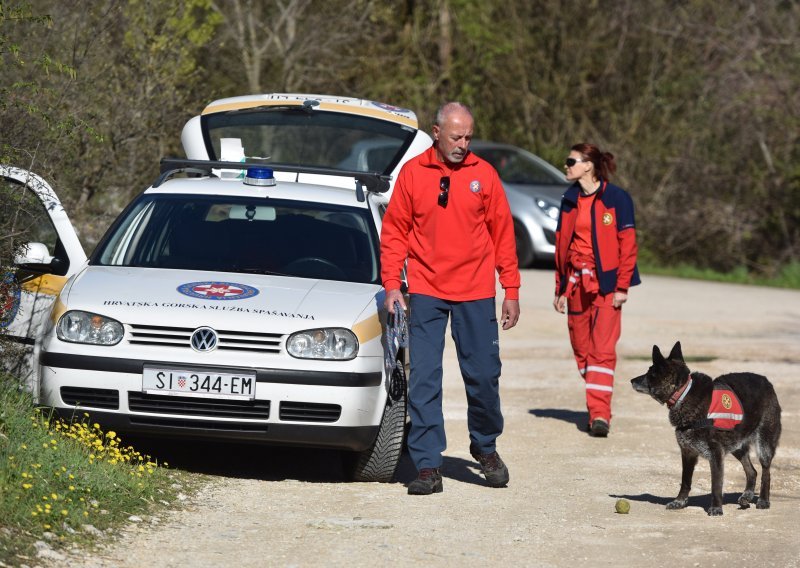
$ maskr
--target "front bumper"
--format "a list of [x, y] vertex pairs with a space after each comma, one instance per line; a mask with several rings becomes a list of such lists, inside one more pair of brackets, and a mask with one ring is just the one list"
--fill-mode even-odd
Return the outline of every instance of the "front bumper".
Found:
[[[152, 361], [45, 352], [40, 357], [41, 390], [39, 399], [43, 405], [51, 407], [62, 417], [82, 419], [84, 411], [105, 427], [122, 432], [173, 438], [224, 439], [296, 446], [335, 448], [359, 451], [370, 447], [376, 437], [386, 400], [386, 390], [381, 369], [370, 372], [312, 371], [289, 369], [248, 369], [256, 373], [255, 399], [237, 400], [147, 393], [142, 391], [142, 370], [145, 365], [158, 367], [201, 368], [196, 365], [172, 362]], [[214, 368], [218, 371], [234, 369], [230, 367]], [[374, 358], [379, 366], [382, 359]]]

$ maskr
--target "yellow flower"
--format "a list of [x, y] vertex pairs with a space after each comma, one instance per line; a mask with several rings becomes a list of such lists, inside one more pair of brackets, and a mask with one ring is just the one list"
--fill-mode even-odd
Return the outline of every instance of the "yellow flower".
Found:
[[65, 509], [63, 509], [62, 508], [61, 513], [63, 516], [67, 516], [68, 515], [68, 511]]
[[27, 449], [27, 445], [25, 444], [21, 444], [21, 449]]
[[24, 478], [30, 477], [28, 476], [30, 475], [26, 472], [22, 472], [21, 476]]
[[116, 435], [117, 434], [113, 431], [108, 431], [106, 434], [106, 438], [114, 438]]
[[35, 517], [36, 516], [38, 516], [38, 512], [34, 511], [33, 512], [32, 510], [31, 515]]
[[72, 485], [70, 485], [69, 488], [70, 491], [74, 491], [75, 489], [76, 488]]
[[43, 528], [46, 529], [50, 529], [51, 527], [51, 525], [45, 523], [44, 525], [43, 523]]
[[32, 484], [28, 483], [23, 483], [22, 485], [23, 489], [29, 490], [28, 489], [32, 488]]
[[51, 498], [54, 500], [58, 500], [58, 495], [55, 493], [51, 493]]

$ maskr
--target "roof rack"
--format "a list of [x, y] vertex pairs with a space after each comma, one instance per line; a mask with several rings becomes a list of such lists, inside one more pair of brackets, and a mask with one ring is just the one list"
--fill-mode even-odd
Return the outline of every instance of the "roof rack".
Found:
[[160, 174], [158, 178], [151, 186], [158, 187], [173, 176], [180, 173], [204, 175], [213, 175], [213, 169], [245, 170], [249, 168], [267, 168], [277, 171], [305, 174], [327, 175], [354, 178], [356, 182], [356, 194], [359, 201], [364, 201], [363, 188], [370, 192], [379, 193], [386, 193], [389, 189], [391, 176], [386, 175], [375, 172], [361, 172], [311, 166], [300, 166], [276, 163], [232, 162], [226, 161], [196, 160], [181, 158], [162, 158], [160, 162]]

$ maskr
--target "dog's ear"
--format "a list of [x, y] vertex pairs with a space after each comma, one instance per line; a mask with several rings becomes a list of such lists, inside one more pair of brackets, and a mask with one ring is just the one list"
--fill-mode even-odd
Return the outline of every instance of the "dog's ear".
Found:
[[683, 357], [682, 354], [680, 341], [676, 342], [671, 351], [668, 358], [672, 360], [683, 361]]
[[666, 361], [665, 360], [659, 349], [657, 345], [654, 345], [653, 348], [652, 355], [652, 359], [654, 364], [662, 364]]

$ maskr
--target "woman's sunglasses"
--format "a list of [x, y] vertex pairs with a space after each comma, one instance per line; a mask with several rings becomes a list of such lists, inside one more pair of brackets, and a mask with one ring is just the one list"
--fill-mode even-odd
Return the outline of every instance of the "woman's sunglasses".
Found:
[[565, 159], [565, 166], [567, 167], [571, 167], [580, 162], [585, 162], [589, 161], [584, 159], [578, 158], [572, 158], [570, 157]]

